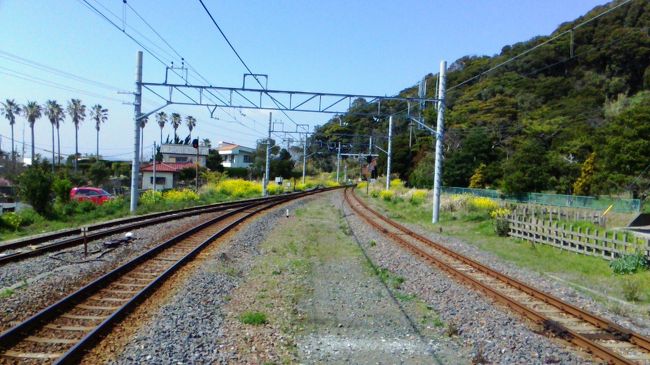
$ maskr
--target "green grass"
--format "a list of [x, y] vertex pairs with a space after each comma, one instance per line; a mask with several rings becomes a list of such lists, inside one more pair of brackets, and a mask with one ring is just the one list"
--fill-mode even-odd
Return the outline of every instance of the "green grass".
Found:
[[262, 325], [268, 323], [266, 314], [264, 313], [255, 311], [255, 312], [251, 311], [247, 311], [247, 312], [242, 313], [239, 318], [242, 323], [250, 325]]
[[13, 295], [15, 291], [14, 290], [9, 288], [5, 288], [5, 289], [0, 290], [0, 299], [8, 298], [12, 296]]
[[[496, 235], [492, 221], [478, 213], [442, 212], [438, 224], [431, 224], [431, 206], [415, 206], [402, 202], [387, 202], [380, 199], [367, 198], [364, 193], [357, 192], [358, 196], [384, 211], [388, 216], [399, 221], [417, 223], [425, 229], [438, 233], [441, 228], [444, 235], [455, 237], [516, 265], [542, 273], [559, 277], [577, 286], [582, 286], [600, 293], [623, 300], [630, 298], [628, 282], [633, 281], [638, 287], [639, 294], [635, 301], [640, 304], [650, 304], [650, 271], [642, 271], [634, 274], [622, 275], [613, 273], [608, 261], [600, 258], [582, 255], [541, 244], [533, 244], [529, 242], [509, 237], [500, 237]], [[585, 292], [598, 300], [605, 300], [601, 296]]]

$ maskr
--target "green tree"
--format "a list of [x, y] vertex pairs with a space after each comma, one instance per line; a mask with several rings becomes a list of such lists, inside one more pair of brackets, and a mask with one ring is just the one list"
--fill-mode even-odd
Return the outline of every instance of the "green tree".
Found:
[[174, 142], [175, 144], [178, 138], [177, 135], [177, 130], [181, 123], [182, 119], [180, 114], [178, 113], [172, 113], [171, 116], [171, 123], [174, 130]]
[[36, 158], [32, 161], [32, 166], [18, 176], [18, 196], [32, 206], [34, 210], [41, 214], [48, 215], [51, 211], [51, 199], [53, 176], [49, 170], [48, 164]]
[[471, 176], [480, 165], [490, 163], [494, 158], [493, 143], [483, 128], [474, 128], [469, 130], [465, 138], [456, 149], [453, 149], [445, 159], [443, 173], [443, 180], [446, 186], [454, 186], [465, 187], [469, 185]]
[[91, 108], [90, 114], [91, 118], [95, 121], [96, 137], [96, 153], [95, 157], [99, 159], [99, 135], [101, 123], [105, 123], [108, 119], [108, 109], [104, 108], [101, 105], [97, 104]]
[[470, 179], [469, 188], [485, 188], [486, 184], [485, 183], [485, 172], [487, 168], [487, 166], [483, 163], [481, 163], [475, 170], [474, 174], [472, 175]]
[[[45, 107], [45, 113], [51, 124], [52, 128], [52, 170], [54, 173], [54, 166], [55, 162], [60, 165], [61, 154], [60, 153], [60, 138], [59, 131], [60, 123], [64, 120], [65, 116], [64, 112], [63, 107], [54, 100], [47, 100]], [[55, 146], [54, 131], [55, 127], [56, 129], [58, 148], [58, 159], [55, 159]]]
[[86, 115], [86, 106], [82, 104], [81, 99], [71, 99], [68, 103], [67, 108], [67, 112], [70, 117], [71, 118], [75, 128], [75, 154], [73, 162], [74, 166], [74, 171], [77, 172], [78, 166], [78, 160], [79, 156], [78, 147], [78, 134], [79, 124], [85, 119]]
[[593, 183], [595, 160], [596, 154], [592, 152], [584, 162], [581, 169], [581, 176], [577, 179], [573, 185], [573, 190], [575, 195], [582, 195], [586, 196], [591, 194], [591, 187]]
[[218, 150], [213, 149], [209, 149], [208, 155], [206, 159], [206, 166], [209, 170], [213, 171], [222, 172], [224, 171], [224, 168], [222, 164], [222, 159], [220, 154], [219, 156]]
[[168, 119], [168, 117], [166, 113], [161, 111], [162, 112], [157, 113], [156, 116], [156, 120], [160, 128], [160, 143], [162, 146], [163, 142], [163, 129]]
[[545, 149], [541, 142], [535, 139], [526, 139], [518, 145], [516, 150], [512, 157], [503, 163], [504, 174], [503, 183], [503, 188], [506, 193], [518, 195], [530, 192], [538, 192], [547, 188], [549, 179], [548, 168], [548, 163]]
[[190, 115], [186, 116], [186, 124], [189, 130], [189, 135], [191, 140], [191, 138], [192, 130], [195, 128], [196, 124], [196, 119], [192, 116], [188, 116]]
[[16, 155], [14, 141], [14, 127], [16, 116], [21, 113], [21, 109], [19, 105], [12, 99], [6, 99], [5, 102], [0, 103], [2, 106], [2, 113], [9, 122], [11, 129], [11, 133], [12, 155], [13, 167], [15, 171], [16, 165], [15, 159]]
[[42, 115], [42, 108], [37, 102], [29, 101], [22, 109], [25, 116], [29, 124], [31, 131], [31, 157], [33, 162], [35, 158], [35, 146], [34, 129], [34, 125], [37, 119], [39, 119]]
[[91, 165], [87, 172], [87, 175], [95, 186], [101, 186], [108, 178], [111, 174], [111, 170], [103, 161], [97, 161]]

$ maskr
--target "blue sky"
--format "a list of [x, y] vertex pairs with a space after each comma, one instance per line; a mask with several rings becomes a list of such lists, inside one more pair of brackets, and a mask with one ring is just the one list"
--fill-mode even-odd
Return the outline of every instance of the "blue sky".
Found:
[[[572, 20], [606, 1], [574, 0], [340, 1], [293, 0], [263, 1], [230, 1], [204, 0], [219, 24], [253, 72], [269, 74], [269, 88], [280, 89], [381, 95], [391, 95], [414, 84], [425, 74], [437, 72], [440, 60], [451, 62], [465, 55], [494, 55], [504, 46], [550, 33], [561, 23]], [[133, 90], [137, 45], [78, 0], [0, 0], [0, 99], [12, 98], [21, 103], [31, 100], [43, 103], [50, 98], [63, 103], [76, 96], [88, 106], [99, 103], [108, 108], [110, 116], [100, 133], [100, 154], [112, 159], [131, 159], [133, 111], [132, 96], [116, 92]], [[128, 0], [129, 4], [164, 37], [167, 42], [213, 85], [240, 87], [244, 69], [215, 28], [197, 0]], [[233, 110], [218, 112], [219, 120], [211, 119], [205, 107], [169, 107], [164, 109], [168, 114], [174, 111], [198, 118], [195, 134], [214, 142], [223, 140], [251, 146], [264, 135], [269, 111]], [[128, 7], [124, 18], [122, 0], [86, 0], [120, 25], [126, 23], [126, 31], [142, 41], [165, 61], [179, 63], [178, 57]], [[52, 138], [49, 121], [43, 118], [36, 123], [36, 151], [48, 156]], [[95, 124], [88, 119], [80, 127], [80, 153], [95, 153]], [[159, 82], [164, 79], [165, 66], [144, 52], [144, 81]], [[31, 67], [28, 62], [17, 60], [15, 56], [68, 72], [99, 83], [82, 82]], [[74, 128], [67, 119], [61, 129], [61, 148], [64, 153], [74, 152]], [[328, 120], [329, 115], [290, 113], [290, 118], [299, 123], [321, 124]], [[145, 130], [145, 147], [160, 139], [160, 129], [151, 118]], [[151, 110], [160, 104], [155, 95], [144, 93], [143, 112]], [[0, 120], [0, 135], [10, 136], [8, 121]], [[16, 138], [21, 141], [24, 119], [20, 116], [16, 126]], [[287, 127], [292, 125], [286, 116], [274, 111], [274, 119], [282, 120]], [[9, 140], [2, 137], [2, 150], [10, 150]], [[184, 125], [179, 128], [179, 135], [188, 135]], [[174, 133], [167, 125], [164, 136]], [[29, 144], [29, 129], [26, 125], [25, 136]], [[196, 75], [189, 81], [199, 84]]]

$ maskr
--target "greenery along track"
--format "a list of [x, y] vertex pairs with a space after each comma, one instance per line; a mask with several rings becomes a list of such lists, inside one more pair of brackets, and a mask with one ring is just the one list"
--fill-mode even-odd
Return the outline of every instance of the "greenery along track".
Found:
[[[193, 207], [132, 217], [100, 223], [88, 226], [88, 231], [85, 240], [89, 241], [109, 236], [114, 234], [152, 225], [201, 214], [221, 211], [235, 208], [255, 202], [272, 201], [283, 198], [276, 196], [272, 197], [251, 199]], [[76, 228], [28, 238], [0, 244], [0, 265], [21, 260], [29, 257], [36, 256], [49, 252], [83, 244], [84, 238], [80, 228]]]
[[346, 201], [356, 214], [394, 241], [425, 260], [436, 265], [464, 283], [483, 292], [492, 298], [543, 327], [545, 332], [566, 340], [611, 363], [618, 364], [650, 364], [650, 339], [622, 327], [610, 321], [576, 307], [569, 303], [492, 269], [428, 239], [389, 219], [370, 208], [356, 197], [351, 189], [346, 189], [345, 194]]
[[0, 363], [44, 361], [60, 364], [78, 362], [87, 349], [91, 347], [116, 323], [127, 315], [130, 311], [155, 290], [161, 283], [217, 239], [236, 226], [259, 212], [288, 201], [331, 189], [324, 189], [282, 196], [271, 200], [258, 200], [225, 212], [219, 216], [188, 230], [144, 253], [136, 258], [99, 278], [0, 335]]

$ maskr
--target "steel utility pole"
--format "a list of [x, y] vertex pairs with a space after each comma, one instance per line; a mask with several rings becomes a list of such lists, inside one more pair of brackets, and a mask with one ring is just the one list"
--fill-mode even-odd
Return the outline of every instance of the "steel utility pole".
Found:
[[198, 142], [200, 139], [198, 135], [197, 136], [197, 144], [196, 161], [195, 180], [196, 190], [197, 194], [199, 191], [199, 156], [200, 146]]
[[[154, 140], [153, 151], [153, 188], [154, 194], [156, 191], [156, 187], [157, 189], [156, 182], [156, 162], [157, 152], [156, 147], [156, 143]], [[154, 196], [155, 198], [155, 193]]]
[[386, 184], [386, 190], [389, 190], [390, 186], [391, 161], [392, 153], [392, 132], [393, 116], [391, 115], [389, 116], [388, 137], [387, 162]]
[[134, 107], [134, 152], [132, 164], [131, 185], [130, 208], [131, 214], [135, 213], [137, 207], [139, 195], [138, 187], [139, 167], [140, 133], [139, 118], [141, 114], [142, 79], [142, 71], [143, 55], [142, 51], [138, 51], [136, 58], [136, 81], [135, 83], [136, 87]]
[[340, 161], [341, 153], [341, 142], [338, 142], [337, 155], [337, 162], [336, 179], [337, 184], [339, 181]]
[[440, 66], [438, 89], [438, 106], [437, 121], [436, 138], [435, 161], [434, 183], [433, 194], [433, 206], [432, 223], [436, 224], [439, 220], [440, 197], [441, 189], [441, 178], [443, 159], [444, 122], [445, 102], [446, 66], [446, 61], [441, 61]]
[[307, 136], [305, 135], [303, 146], [303, 157], [302, 176], [302, 184], [305, 184], [306, 174], [306, 165], [307, 151], [306, 147], [307, 143]]
[[270, 169], [270, 145], [272, 129], [272, 111], [269, 114], [269, 121], [268, 136], [266, 146], [265, 170], [265, 172], [263, 179], [263, 196], [267, 196], [267, 187], [269, 179]]

